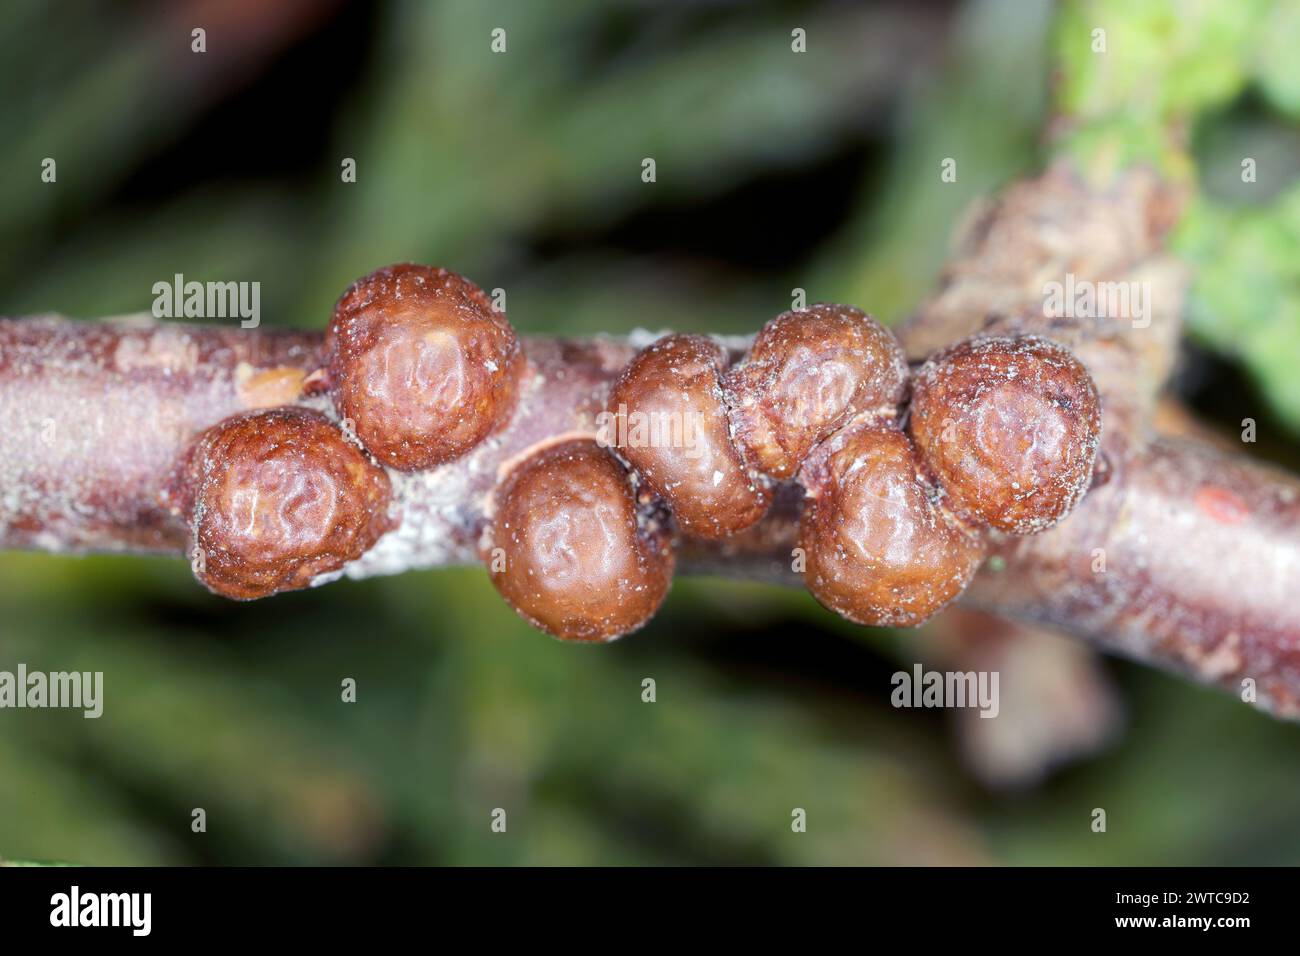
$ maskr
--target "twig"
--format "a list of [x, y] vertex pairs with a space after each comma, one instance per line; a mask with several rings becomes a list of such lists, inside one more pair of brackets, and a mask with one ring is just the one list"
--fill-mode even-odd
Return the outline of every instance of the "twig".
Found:
[[[1101, 193], [1059, 168], [1014, 189], [976, 225], [952, 265], [941, 291], [901, 333], [915, 357], [979, 329], [1040, 332], [1065, 341], [1089, 367], [1106, 402], [1102, 465], [1084, 502], [1060, 526], [1043, 534], [1003, 541], [965, 599], [993, 613], [1051, 625], [1152, 665], [1225, 687], [1279, 716], [1300, 717], [1300, 612], [1291, 594], [1300, 571], [1300, 482], [1197, 444], [1149, 438], [1147, 419], [1177, 339], [1183, 273], [1160, 253], [1159, 241], [1179, 202], [1146, 174], [1127, 175]], [[184, 552], [186, 527], [169, 495], [182, 455], [202, 430], [240, 410], [296, 403], [336, 415], [326, 397], [301, 397], [303, 381], [322, 365], [320, 336], [159, 324], [142, 317], [89, 324], [41, 317], [0, 322], [0, 547], [61, 551]], [[400, 526], [341, 572], [355, 578], [477, 561], [491, 491], [512, 461], [564, 436], [595, 434], [610, 383], [649, 336], [626, 339], [525, 339], [526, 366], [518, 408], [507, 427], [458, 460], [419, 473], [391, 473]], [[722, 542], [687, 539], [680, 550], [683, 569], [788, 582], [802, 489], [786, 483], [766, 519]], [[1065, 272], [1092, 279], [1139, 275], [1156, 290], [1150, 323], [1141, 326], [1128, 315], [1076, 320], [1043, 315], [1042, 280]]]

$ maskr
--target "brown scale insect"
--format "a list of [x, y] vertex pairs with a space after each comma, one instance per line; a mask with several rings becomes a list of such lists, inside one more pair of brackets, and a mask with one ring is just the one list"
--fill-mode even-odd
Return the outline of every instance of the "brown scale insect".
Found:
[[[1098, 443], [1100, 417], [1096, 389], [1086, 371], [1063, 347], [1035, 337], [973, 339], [933, 356], [912, 382], [911, 436], [900, 429], [899, 407], [909, 387], [907, 362], [893, 335], [857, 308], [824, 304], [781, 314], [763, 327], [743, 361], [728, 370], [728, 351], [704, 335], [668, 335], [639, 352], [612, 383], [606, 405], [615, 431], [599, 436], [624, 459], [590, 439], [568, 439], [537, 450], [507, 473], [494, 494], [483, 547], [496, 589], [531, 624], [567, 641], [604, 642], [639, 628], [657, 611], [670, 586], [674, 563], [664, 504], [684, 534], [723, 538], [753, 525], [767, 511], [772, 482], [798, 478], [808, 493], [800, 525], [807, 588], [823, 605], [862, 625], [906, 626], [921, 623], [962, 592], [984, 557], [983, 528], [1030, 534], [1062, 518], [1086, 491]], [[511, 417], [525, 363], [515, 334], [476, 285], [443, 270], [399, 264], [355, 282], [339, 301], [328, 334], [329, 382], [337, 407], [370, 453], [396, 469], [426, 469], [466, 453]], [[197, 574], [213, 591], [246, 599], [298, 587], [361, 556], [390, 526], [388, 476], [323, 416], [303, 409], [286, 408], [231, 418], [202, 436], [185, 471]]]
[[923, 478], [909, 438], [895, 427], [866, 419], [849, 424], [816, 450], [800, 473], [809, 495], [800, 523], [800, 545], [806, 554], [805, 586], [821, 604], [857, 624], [881, 626], [909, 626], [921, 623], [961, 593], [972, 578], [983, 557], [985, 548], [979, 538], [948, 522], [933, 500], [934, 491]]
[[1071, 511], [1088, 488], [1100, 438], [1100, 404], [1095, 385], [1085, 368], [1062, 346], [1037, 336], [973, 338], [933, 356], [915, 375], [909, 427], [928, 473], [945, 491], [945, 505], [966, 520], [1018, 535], [1036, 533], [1050, 527]]
[[211, 590], [228, 598], [251, 599], [308, 586], [319, 575], [337, 570], [366, 551], [394, 524], [388, 516], [391, 489], [387, 474], [345, 438], [340, 429], [316, 411], [290, 407], [237, 415], [220, 423], [201, 435], [186, 463], [181, 481], [192, 535], [191, 561], [197, 578]]
[[403, 471], [425, 469], [461, 456], [507, 420], [513, 409], [523, 366], [523, 357], [513, 329], [477, 285], [454, 273], [421, 265], [401, 264], [377, 270], [354, 283], [337, 302], [326, 336], [330, 378], [337, 407], [366, 448], [381, 462]]
[[726, 350], [704, 335], [667, 335], [637, 354], [612, 386], [607, 408], [616, 420], [616, 432], [611, 443], [639, 473], [648, 487], [669, 504], [682, 531], [703, 538], [722, 538], [758, 522], [770, 504], [764, 480], [750, 473], [731, 439], [728, 411], [720, 384], [727, 360]]
[[811, 449], [858, 413], [871, 410], [892, 418], [905, 394], [909, 372], [903, 350], [891, 332], [857, 308], [819, 303], [805, 310], [785, 312], [767, 323], [757, 336], [744, 361], [730, 370], [725, 377], [734, 435], [747, 461], [774, 479], [792, 478]]
[[670, 586], [675, 561], [666, 534], [639, 512], [632, 484], [624, 466], [592, 440], [566, 441], [539, 451], [512, 469], [495, 493], [486, 557], [495, 587], [512, 607], [534, 626], [566, 641], [606, 642], [641, 627], [657, 611]]

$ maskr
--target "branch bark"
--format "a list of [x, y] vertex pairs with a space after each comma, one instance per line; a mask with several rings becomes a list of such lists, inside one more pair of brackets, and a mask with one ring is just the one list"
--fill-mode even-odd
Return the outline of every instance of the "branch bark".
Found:
[[[1158, 391], [1174, 357], [1184, 275], [1159, 247], [1179, 200], [1146, 174], [1127, 175], [1101, 190], [1060, 168], [1013, 188], [969, 228], [939, 291], [900, 332], [914, 358], [977, 331], [1038, 332], [1070, 346], [1097, 380], [1106, 405], [1102, 464], [1084, 501], [1060, 526], [1040, 535], [1001, 541], [964, 601], [990, 612], [1053, 626], [1121, 654], [1239, 693], [1250, 679], [1258, 706], [1280, 716], [1300, 717], [1300, 610], [1291, 596], [1300, 566], [1300, 482], [1200, 444], [1153, 437], [1147, 423]], [[320, 335], [160, 324], [143, 317], [87, 324], [46, 316], [0, 322], [0, 547], [54, 551], [185, 552], [186, 529], [168, 494], [180, 459], [197, 434], [229, 415], [253, 408], [302, 403], [337, 417], [327, 397], [303, 395], [304, 381], [322, 365]], [[545, 444], [576, 435], [593, 436], [610, 382], [650, 336], [581, 340], [525, 339], [526, 366], [520, 402], [508, 426], [459, 460], [416, 474], [391, 473], [400, 526], [340, 573], [356, 578], [476, 561], [493, 487], [514, 461]], [[787, 483], [765, 520], [724, 541], [683, 540], [679, 556], [683, 570], [790, 582], [802, 488]], [[1043, 281], [1067, 273], [1095, 281], [1118, 277], [1149, 284], [1151, 311], [1144, 325], [1129, 315], [1074, 318], [1044, 314]]]

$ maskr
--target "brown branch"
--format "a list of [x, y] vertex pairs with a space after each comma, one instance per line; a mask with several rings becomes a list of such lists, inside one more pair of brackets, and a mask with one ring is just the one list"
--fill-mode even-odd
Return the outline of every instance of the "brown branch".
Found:
[[[1007, 541], [966, 596], [967, 603], [1088, 638], [1103, 648], [1219, 685], [1279, 715], [1300, 717], [1300, 614], [1291, 598], [1300, 564], [1300, 482], [1202, 443], [1153, 436], [1153, 426], [1167, 431], [1170, 415], [1158, 415], [1157, 400], [1176, 358], [1187, 277], [1183, 265], [1167, 255], [1161, 243], [1187, 197], [1146, 170], [1129, 170], [1102, 184], [1085, 182], [1060, 163], [1038, 179], [1015, 185], [973, 221], [938, 291], [900, 332], [914, 357], [975, 331], [1043, 333], [1069, 346], [1094, 376], [1104, 402], [1103, 459], [1094, 487], [1071, 517], [1047, 534]], [[1044, 314], [1044, 284], [1070, 275], [1077, 281], [1126, 283], [1144, 293], [1146, 312], [1072, 317]]]
[[[1099, 191], [1060, 169], [1011, 190], [969, 230], [940, 291], [901, 332], [914, 358], [978, 330], [1043, 333], [1070, 345], [1096, 379], [1104, 400], [1103, 465], [1081, 506], [1057, 528], [1035, 536], [1003, 540], [965, 599], [984, 610], [1059, 627], [1108, 649], [1238, 692], [1252, 679], [1259, 706], [1279, 715], [1300, 717], [1300, 614], [1289, 594], [1300, 568], [1300, 482], [1196, 444], [1149, 438], [1148, 419], [1177, 342], [1183, 280], [1181, 268], [1161, 255], [1159, 241], [1178, 204], [1152, 177], [1134, 173]], [[301, 397], [304, 380], [323, 365], [319, 335], [155, 324], [144, 318], [88, 324], [43, 316], [0, 323], [0, 547], [68, 551], [184, 552], [186, 526], [169, 495], [181, 457], [200, 432], [237, 411], [295, 403], [336, 415], [327, 397]], [[390, 472], [399, 527], [341, 572], [355, 578], [476, 561], [492, 490], [511, 462], [567, 435], [593, 436], [611, 381], [649, 337], [626, 340], [526, 340], [520, 401], [508, 425], [462, 458], [419, 473]], [[778, 489], [776, 505], [759, 524], [727, 540], [683, 540], [679, 557], [683, 569], [788, 581], [803, 489], [789, 482]], [[1152, 286], [1150, 323], [1133, 323], [1130, 316], [1070, 319], [1043, 315], [1043, 280], [1067, 273], [1083, 278], [1134, 277]]]
[[[1162, 439], [1139, 445], [1120, 440], [1108, 432], [1106, 478], [1057, 529], [1007, 542], [966, 598], [989, 611], [1056, 625], [1119, 652], [1239, 691], [1243, 677], [1256, 680], [1261, 704], [1282, 715], [1300, 714], [1300, 613], [1289, 591], [1300, 572], [1300, 482], [1199, 445]], [[88, 324], [45, 318], [0, 321], [0, 488], [0, 546], [58, 551], [185, 551], [186, 528], [165, 503], [165, 493], [181, 454], [200, 431], [238, 410], [282, 404], [317, 362], [319, 340], [313, 336], [128, 322]], [[627, 341], [531, 339], [524, 342], [528, 363], [524, 398], [511, 425], [465, 457], [432, 470], [395, 478], [400, 527], [346, 570], [357, 577], [475, 561], [488, 495], [507, 462], [563, 434], [594, 434], [607, 385], [636, 350]], [[773, 511], [756, 527], [724, 541], [687, 540], [681, 555], [686, 569], [791, 581], [800, 489], [786, 485]]]

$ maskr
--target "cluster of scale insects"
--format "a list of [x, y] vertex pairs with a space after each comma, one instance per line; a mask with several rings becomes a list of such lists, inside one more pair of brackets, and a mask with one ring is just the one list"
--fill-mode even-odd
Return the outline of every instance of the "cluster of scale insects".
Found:
[[[636, 354], [609, 388], [607, 410], [625, 426], [631, 417], [692, 422], [690, 444], [635, 441], [636, 429], [614, 428], [615, 441], [570, 437], [542, 444], [517, 459], [494, 490], [482, 547], [498, 592], [531, 624], [563, 640], [606, 642], [644, 625], [666, 597], [674, 569], [674, 544], [683, 536], [723, 540], [760, 522], [781, 482], [796, 482], [805, 490], [799, 537], [806, 587], [822, 604], [858, 624], [899, 626], [918, 625], [962, 592], [974, 575], [993, 536], [1041, 532], [1067, 515], [1089, 487], [1100, 431], [1100, 403], [1090, 375], [1066, 349], [1040, 336], [977, 337], [956, 344], [912, 370], [892, 333], [855, 307], [821, 304], [781, 314], [766, 324], [739, 360], [709, 336], [663, 336]], [[513, 329], [477, 285], [449, 271], [408, 264], [381, 269], [354, 283], [336, 304], [326, 339], [328, 394], [362, 448], [322, 413], [295, 406], [246, 413], [223, 421], [199, 437], [184, 461], [180, 485], [202, 582], [216, 593], [245, 600], [305, 586], [359, 557], [393, 526], [389, 472], [429, 470], [464, 455], [508, 423], [516, 408], [527, 361]]]

